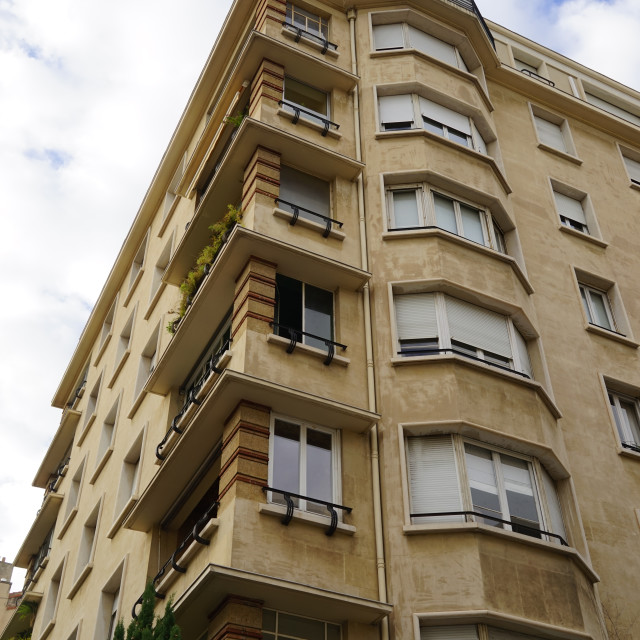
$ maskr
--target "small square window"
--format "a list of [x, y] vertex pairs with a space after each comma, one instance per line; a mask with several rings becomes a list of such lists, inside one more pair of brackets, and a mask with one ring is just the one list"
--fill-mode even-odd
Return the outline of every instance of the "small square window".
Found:
[[540, 108], [534, 105], [530, 105], [536, 132], [539, 142], [539, 147], [547, 151], [555, 151], [574, 157], [570, 159], [579, 164], [580, 162], [577, 157], [567, 120], [555, 114]]
[[614, 331], [616, 330], [616, 326], [612, 311], [611, 306], [607, 293], [586, 285], [580, 284], [579, 287], [583, 304], [589, 323], [602, 328]]
[[325, 18], [304, 9], [290, 2], [286, 2], [286, 24], [297, 27], [310, 34], [326, 39], [328, 39], [328, 20]]

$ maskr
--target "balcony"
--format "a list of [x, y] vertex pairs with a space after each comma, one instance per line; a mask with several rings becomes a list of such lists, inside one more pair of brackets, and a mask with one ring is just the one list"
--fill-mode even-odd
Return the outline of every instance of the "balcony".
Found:
[[51, 492], [46, 495], [42, 506], [36, 517], [19, 550], [14, 561], [14, 566], [26, 569], [32, 556], [37, 555], [48, 533], [55, 525], [60, 507], [64, 498], [64, 495]]
[[43, 488], [47, 488], [50, 478], [55, 475], [59, 469], [61, 461], [73, 443], [76, 429], [82, 413], [74, 409], [66, 408], [63, 413], [60, 425], [53, 438], [33, 481], [33, 486]]
[[447, 2], [466, 10], [472, 12], [479, 21], [482, 27], [493, 47], [495, 50], [495, 42], [491, 33], [474, 0], [447, 0]]
[[333, 401], [250, 375], [227, 369], [220, 376], [212, 390], [195, 411], [189, 423], [184, 425], [183, 433], [179, 437], [125, 521], [124, 527], [145, 532], [161, 521], [177, 500], [197, 469], [203, 464], [222, 436], [224, 424], [231, 412], [242, 400], [268, 407], [274, 412], [303, 419], [313, 416], [321, 424], [328, 424], [344, 430], [365, 433], [380, 416], [360, 408]]

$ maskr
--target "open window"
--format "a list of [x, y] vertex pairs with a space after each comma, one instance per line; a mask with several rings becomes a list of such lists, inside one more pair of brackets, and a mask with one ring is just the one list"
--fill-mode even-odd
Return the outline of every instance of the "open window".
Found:
[[614, 419], [621, 445], [625, 449], [640, 454], [640, 396], [629, 393], [621, 393], [614, 389], [614, 385], [607, 383], [607, 389], [608, 399]]

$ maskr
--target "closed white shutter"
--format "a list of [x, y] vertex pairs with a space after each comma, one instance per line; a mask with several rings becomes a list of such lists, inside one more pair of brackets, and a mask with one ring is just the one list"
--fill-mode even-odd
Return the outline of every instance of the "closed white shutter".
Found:
[[420, 51], [437, 59], [445, 62], [453, 66], [457, 66], [457, 61], [455, 47], [410, 25], [409, 28], [409, 36], [410, 46]]
[[520, 333], [517, 328], [514, 327], [514, 331], [516, 348], [519, 358], [519, 370], [524, 373], [526, 373], [533, 380], [533, 371], [528, 351], [527, 344], [524, 338]]
[[403, 31], [403, 23], [396, 23], [398, 24], [380, 25], [375, 25], [373, 28], [374, 41], [376, 50], [383, 50], [404, 48]]
[[[289, 202], [325, 216], [330, 216], [330, 187], [329, 183], [314, 176], [296, 170], [282, 164], [280, 176], [280, 198]], [[304, 212], [300, 212], [301, 216], [321, 223], [321, 219], [309, 215], [305, 216]]]
[[624, 109], [590, 93], [585, 93], [587, 102], [599, 107], [604, 110], [621, 118], [634, 123], [640, 125], [640, 117]]
[[502, 315], [482, 308], [478, 306], [447, 296], [445, 299], [451, 339], [511, 359], [512, 354], [506, 317]]
[[[551, 519], [550, 528], [551, 532], [561, 536], [566, 540], [567, 537], [563, 522], [562, 513], [556, 490], [555, 485], [551, 477], [545, 469], [540, 464], [547, 508]], [[549, 538], [552, 542], [560, 544], [560, 541], [555, 538]]]
[[420, 640], [478, 640], [478, 633], [476, 625], [452, 625], [448, 626], [421, 627]]
[[587, 226], [586, 219], [582, 205], [580, 201], [558, 192], [554, 191], [554, 196], [558, 212], [560, 215]]
[[[407, 451], [410, 494], [410, 512], [416, 514], [423, 513], [456, 512], [462, 511], [462, 505], [452, 436], [407, 437]], [[457, 522], [463, 521], [464, 516], [431, 517], [413, 518], [412, 523]]]
[[471, 125], [473, 130], [473, 134], [474, 148], [481, 153], [488, 156], [488, 153], [485, 141], [473, 122], [471, 120]]
[[422, 115], [463, 133], [471, 136], [471, 128], [469, 118], [437, 103], [422, 97], [420, 99], [420, 106]]
[[414, 122], [414, 116], [412, 98], [411, 94], [402, 94], [404, 95], [386, 96], [379, 97], [379, 107], [381, 122], [382, 124], [403, 122]]
[[489, 640], [543, 640], [538, 636], [534, 636], [492, 627], [489, 627]]
[[398, 335], [399, 340], [406, 340], [430, 338], [438, 338], [438, 331], [435, 304], [435, 295], [431, 293], [418, 293], [398, 295], [394, 297]]
[[637, 183], [640, 183], [640, 162], [624, 156], [624, 161], [629, 175], [632, 180]]
[[560, 126], [538, 116], [534, 116], [535, 124], [540, 142], [556, 149], [566, 152], [567, 150], [564, 137]]

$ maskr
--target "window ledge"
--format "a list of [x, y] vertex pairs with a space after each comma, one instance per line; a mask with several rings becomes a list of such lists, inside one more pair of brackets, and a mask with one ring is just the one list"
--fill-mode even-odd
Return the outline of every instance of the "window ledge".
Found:
[[126, 504], [120, 512], [116, 517], [111, 527], [107, 533], [107, 538], [112, 539], [120, 528], [124, 520], [137, 501], [139, 496], [135, 494], [128, 499]]
[[50, 634], [54, 627], [56, 623], [56, 621], [55, 617], [49, 621], [42, 632], [39, 637], [39, 640], [43, 640]]
[[91, 562], [84, 567], [71, 588], [67, 596], [68, 599], [72, 599], [80, 588], [93, 568], [93, 563]]
[[538, 143], [538, 148], [545, 151], [578, 165], [582, 165], [583, 161], [574, 155], [551, 146], [543, 143]]
[[610, 244], [592, 235], [585, 233], [562, 224], [560, 224], [558, 228], [561, 231], [568, 234], [582, 239], [583, 240], [590, 242], [600, 247], [605, 248]]
[[[294, 226], [299, 226], [315, 230], [320, 233], [324, 232], [326, 228], [326, 225], [321, 223], [317, 223], [311, 220], [299, 216]], [[273, 215], [288, 221], [292, 220], [293, 214], [276, 207], [273, 211]], [[345, 233], [334, 228], [333, 223], [328, 236], [342, 241], [347, 237]]]
[[450, 523], [422, 524], [418, 525], [412, 524], [403, 526], [403, 534], [410, 535], [454, 533], [461, 533], [465, 532], [488, 535], [510, 540], [517, 543], [533, 547], [539, 548], [571, 558], [578, 566], [590, 581], [595, 584], [600, 581], [599, 576], [576, 549], [540, 539], [491, 526], [477, 522], [467, 522], [463, 523]]
[[120, 372], [128, 358], [131, 352], [132, 351], [128, 348], [123, 354], [115, 368], [110, 380], [109, 381], [107, 386], [110, 390], [114, 385], [116, 380]]
[[[327, 351], [298, 342], [297, 342], [294, 352], [299, 351], [323, 360], [327, 358]], [[291, 341], [287, 338], [273, 334], [267, 334], [267, 342], [279, 345], [283, 347], [288, 347]], [[331, 364], [335, 363], [335, 364], [346, 367], [350, 364], [350, 359], [346, 357], [341, 356], [336, 353], [333, 357]]]
[[123, 307], [127, 307], [143, 275], [145, 267], [141, 266], [136, 275], [133, 281], [130, 286], [123, 303]]
[[[310, 525], [327, 529], [331, 518], [295, 509], [292, 516], [293, 521], [303, 522]], [[268, 503], [259, 503], [259, 512], [267, 515], [281, 518], [286, 514], [287, 506]], [[351, 536], [356, 533], [356, 527], [338, 521], [337, 525], [336, 532]]]
[[144, 320], [148, 320], [157, 304], [163, 292], [166, 287], [166, 282], [162, 281], [161, 280], [160, 284], [150, 300], [149, 304], [144, 316]]
[[78, 511], [77, 504], [71, 511], [63, 523], [57, 536], [57, 540], [61, 540], [71, 523]]
[[113, 452], [113, 445], [111, 445], [105, 452], [101, 459], [99, 461], [90, 479], [89, 480], [89, 484], [93, 485], [97, 479]]
[[479, 159], [488, 164], [492, 169], [506, 194], [509, 195], [512, 191], [502, 170], [493, 157], [479, 152], [464, 145], [450, 140], [446, 137], [435, 134], [422, 128], [409, 129], [394, 131], [377, 131], [374, 139], [379, 140], [389, 138], [404, 137], [421, 136], [433, 141], [438, 142]]
[[[305, 37], [305, 34], [302, 34], [298, 42], [303, 42], [307, 45], [322, 52], [323, 45], [310, 38]], [[297, 37], [296, 33], [288, 29], [284, 26], [281, 27], [281, 33], [288, 38], [295, 41]], [[339, 57], [339, 53], [336, 49], [327, 48], [325, 55], [328, 55], [336, 59]]]
[[132, 419], [145, 398], [147, 394], [143, 387], [142, 389], [134, 401], [132, 406], [127, 416], [128, 419]]
[[631, 458], [636, 460], [640, 460], [640, 453], [627, 448], [623, 447], [619, 444], [618, 447], [618, 451], [619, 455]]
[[640, 345], [632, 339], [624, 335], [611, 330], [588, 323], [584, 328], [589, 332], [604, 337], [605, 337], [636, 349], [640, 347]]
[[640, 191], [640, 184], [632, 181], [630, 183], [630, 187], [633, 189]]
[[413, 356], [405, 357], [395, 356], [391, 358], [391, 362], [392, 366], [420, 365], [441, 362], [452, 362], [459, 365], [476, 369], [479, 369], [488, 374], [509, 379], [524, 386], [529, 387], [537, 391], [545, 404], [552, 414], [554, 418], [558, 419], [562, 417], [562, 414], [552, 398], [544, 387], [537, 381], [520, 375], [514, 371], [506, 370], [478, 360], [471, 359], [459, 354], [451, 353], [449, 354], [439, 354], [419, 356]]
[[493, 258], [510, 264], [518, 277], [527, 293], [531, 295], [534, 291], [533, 287], [519, 264], [512, 256], [502, 253], [458, 235], [436, 227], [426, 227], [419, 229], [413, 229], [407, 230], [399, 229], [391, 231], [386, 231], [382, 233], [383, 240], [396, 240], [400, 239], [430, 236], [437, 236], [447, 240], [464, 246], [470, 249], [489, 256]]
[[94, 361], [93, 366], [97, 366], [103, 355], [111, 339], [113, 333], [111, 330], [106, 336], [99, 348], [96, 357]]
[[[301, 113], [296, 124], [301, 124], [306, 126], [321, 133], [325, 132], [324, 126], [306, 117], [305, 114]], [[339, 131], [329, 128], [324, 136], [340, 140], [342, 139], [342, 135]], [[277, 112], [278, 115], [289, 120], [293, 120], [295, 118], [295, 114], [289, 112], [282, 108], [279, 108]]]
[[94, 422], [96, 418], [95, 410], [89, 417], [86, 422], [81, 431], [77, 441], [76, 446], [80, 446], [84, 440], [89, 430]]

